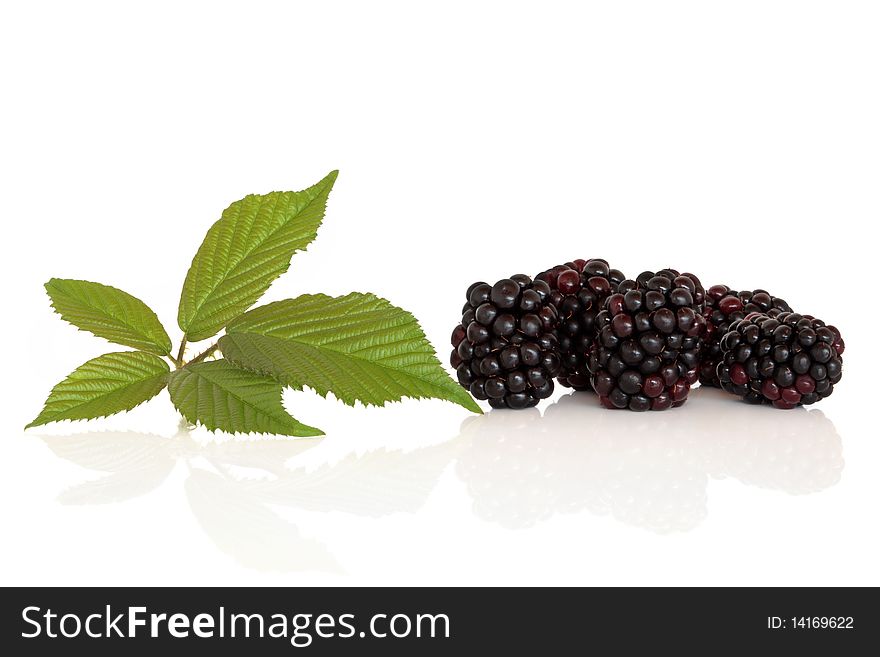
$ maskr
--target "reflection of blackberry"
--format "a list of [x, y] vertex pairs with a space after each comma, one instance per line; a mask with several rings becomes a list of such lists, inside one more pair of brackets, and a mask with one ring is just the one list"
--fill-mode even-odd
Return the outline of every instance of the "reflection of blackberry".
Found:
[[548, 429], [537, 409], [530, 409], [519, 413], [492, 413], [467, 419], [462, 427], [462, 436], [467, 437], [467, 447], [456, 462], [456, 471], [473, 500], [473, 511], [480, 519], [498, 523], [509, 529], [528, 527], [550, 518], [556, 510], [560, 477], [559, 464], [568, 462], [556, 447], [563, 436]]
[[714, 479], [733, 477], [745, 484], [782, 491], [794, 495], [818, 492], [835, 485], [840, 479], [844, 465], [841, 439], [831, 421], [817, 408], [808, 409], [803, 407], [792, 410], [783, 417], [774, 412], [756, 413], [753, 409], [730, 403], [729, 396], [719, 390], [702, 387], [695, 392], [700, 396], [698, 418], [703, 418], [703, 434], [700, 438], [706, 470]]
[[729, 330], [721, 339], [722, 360], [717, 371], [723, 389], [744, 398], [749, 403], [772, 403], [776, 408], [789, 409], [795, 406], [812, 404], [831, 394], [834, 386], [841, 378], [844, 343], [838, 330], [811, 316], [783, 311], [774, 317], [760, 313], [751, 313], [743, 319], [732, 323]]
[[[583, 478], [594, 481], [591, 486], [598, 489], [589, 507], [592, 512], [613, 517], [618, 521], [660, 534], [690, 531], [702, 523], [708, 513], [707, 476], [695, 454], [702, 445], [701, 436], [694, 431], [692, 414], [671, 413], [649, 418], [608, 412], [598, 408], [585, 441], [591, 454], [589, 461], [575, 464], [584, 472]], [[567, 400], [563, 397], [545, 411], [545, 418], [557, 407]]]
[[642, 420], [629, 414], [607, 413], [579, 394], [564, 394], [547, 406], [542, 416], [535, 410], [467, 417], [462, 424], [456, 472], [472, 498], [474, 513], [480, 518], [513, 529], [531, 526], [559, 514], [585, 511], [660, 533], [691, 530], [706, 519], [708, 480], [734, 477], [747, 484], [798, 494], [817, 492], [836, 484], [843, 468], [842, 445], [832, 422], [817, 409], [797, 408], [784, 416], [771, 412], [761, 413], [731, 402], [726, 392], [702, 386], [690, 394], [699, 398], [689, 413], [666, 414]]
[[705, 292], [696, 276], [667, 269], [659, 272], [643, 272], [636, 281], [628, 280], [621, 282], [617, 293], [611, 295], [596, 319], [598, 338], [589, 359], [593, 387], [606, 408], [628, 408], [635, 411], [664, 410], [672, 406], [679, 406], [686, 401], [691, 385], [698, 380], [700, 339], [705, 323], [702, 313]]
[[578, 260], [557, 266], [538, 275], [535, 280], [545, 281], [551, 288], [550, 299], [559, 316], [557, 330], [562, 368], [557, 380], [561, 385], [579, 390], [591, 390], [587, 365], [588, 355], [596, 337], [595, 318], [609, 295], [617, 291], [617, 287], [627, 277], [618, 270], [609, 268], [607, 261], [600, 259]]
[[560, 371], [560, 360], [556, 333], [557, 311], [550, 302], [550, 287], [544, 281], [534, 281], [526, 275], [517, 275], [490, 285], [481, 281], [468, 288], [461, 324], [453, 331], [451, 365], [456, 368], [459, 382], [477, 399], [488, 400], [492, 407], [519, 409], [535, 406], [539, 400], [551, 396], [554, 387], [553, 379]]
[[530, 527], [560, 514], [588, 512], [601, 516], [611, 516], [620, 521], [659, 533], [690, 530], [700, 523], [707, 514], [707, 477], [693, 453], [705, 443], [691, 430], [689, 418], [674, 414], [634, 423], [635, 419], [594, 407], [593, 401], [579, 394], [567, 394], [547, 406], [542, 417], [536, 408], [514, 414], [489, 414], [464, 420], [461, 437], [466, 439], [455, 469], [473, 500], [473, 511], [478, 517], [510, 529]]
[[741, 319], [753, 312], [764, 313], [774, 317], [783, 312], [790, 312], [791, 308], [782, 298], [774, 297], [764, 290], [745, 291], [737, 292], [724, 285], [716, 285], [709, 288], [706, 293], [706, 302], [703, 314], [706, 320], [701, 356], [700, 380], [701, 384], [717, 387], [721, 387], [716, 370], [721, 358], [720, 339], [728, 330], [731, 323]]

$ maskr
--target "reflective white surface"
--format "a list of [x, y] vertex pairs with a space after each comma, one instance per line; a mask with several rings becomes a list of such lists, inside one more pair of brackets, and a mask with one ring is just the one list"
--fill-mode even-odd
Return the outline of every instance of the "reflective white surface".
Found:
[[596, 515], [609, 515], [623, 523], [662, 534], [698, 528], [709, 513], [708, 494], [711, 480], [730, 477], [748, 485], [796, 494], [816, 493], [837, 484], [844, 466], [842, 440], [821, 410], [799, 409], [788, 415], [731, 402], [720, 390], [700, 389], [694, 392], [689, 413], [662, 413], [657, 416], [610, 412], [597, 407], [593, 396], [568, 393], [547, 408], [542, 418], [539, 413], [492, 413], [465, 421], [462, 435], [468, 437], [468, 447], [456, 463], [456, 472], [474, 499], [474, 512], [481, 518], [514, 529], [529, 527], [560, 513], [589, 512]]
[[798, 409], [788, 414], [731, 403], [720, 391], [701, 389], [694, 393], [693, 413], [665, 413], [660, 416], [608, 412], [596, 406], [593, 395], [566, 393], [544, 411], [492, 412], [465, 420], [460, 435], [446, 442], [406, 452], [376, 450], [312, 470], [297, 466], [297, 457], [323, 439], [198, 445], [184, 428], [173, 438], [129, 432], [96, 432], [42, 438], [56, 456], [104, 475], [63, 490], [57, 501], [65, 505], [121, 503], [159, 488], [177, 463], [185, 464], [188, 475], [184, 488], [194, 516], [220, 549], [233, 554], [245, 565], [271, 569], [320, 568], [321, 560], [312, 560], [308, 542], [297, 543], [297, 534], [269, 510], [273, 504], [306, 511], [339, 512], [377, 518], [397, 512], [418, 513], [444, 470], [451, 466], [473, 500], [472, 511], [478, 518], [511, 529], [526, 529], [562, 513], [589, 512], [661, 534], [695, 529], [708, 516], [708, 488], [712, 479], [734, 478], [745, 484], [797, 495], [822, 491], [838, 483], [844, 466], [842, 440], [821, 410]]
[[[776, 559], [787, 509], [796, 516], [834, 490], [845, 471], [843, 438], [819, 408], [783, 412], [736, 403], [718, 390], [697, 389], [685, 407], [661, 413], [634, 414], [600, 409], [593, 395], [567, 392], [541, 411], [496, 411], [463, 420], [458, 435], [418, 446], [357, 448], [333, 437], [297, 440], [213, 440], [184, 426], [171, 437], [127, 431], [86, 431], [26, 437], [44, 465], [63, 468], [66, 483], [42, 498], [52, 514], [109, 534], [137, 564], [126, 573], [126, 579], [141, 583], [204, 580], [183, 564], [224, 564], [217, 577], [239, 581], [373, 582], [478, 583], [533, 582], [584, 583], [628, 578], [625, 564], [595, 560], [596, 541], [637, 551], [662, 548], [651, 536], [679, 542], [691, 534], [710, 559], [730, 557], [730, 546], [716, 545], [726, 533], [718, 524], [737, 520], [739, 502], [769, 534], [755, 536]], [[109, 558], [87, 533], [58, 536], [46, 526], [31, 528], [60, 540], [54, 560], [68, 564], [83, 557], [95, 567]], [[487, 546], [524, 560], [520, 570], [500, 577], [485, 563]], [[153, 540], [167, 547], [157, 554], [139, 544], [138, 535], [112, 528], [116, 519], [130, 525], [141, 513]], [[198, 529], [200, 548], [180, 539], [163, 518], [186, 515], [185, 524]], [[566, 537], [584, 546], [583, 562], [565, 563], [553, 537]], [[387, 427], [393, 444], [406, 440], [406, 417]], [[75, 568], [64, 575], [66, 581], [79, 582], [83, 571]], [[30, 581], [34, 574], [12, 570], [12, 580]], [[651, 579], [667, 582], [667, 573], [659, 571]], [[808, 506], [797, 509], [794, 498], [803, 498]], [[711, 578], [724, 581], [724, 571], [716, 571]], [[22, 510], [35, 500], [21, 497]]]

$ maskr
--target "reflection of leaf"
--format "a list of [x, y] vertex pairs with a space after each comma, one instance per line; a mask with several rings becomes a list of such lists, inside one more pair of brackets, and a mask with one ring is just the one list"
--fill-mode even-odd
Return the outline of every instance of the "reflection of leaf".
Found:
[[185, 483], [186, 494], [193, 512], [200, 525], [220, 549], [248, 567], [263, 571], [296, 571], [315, 570], [333, 573], [342, 573], [340, 566], [322, 543], [301, 535], [297, 528], [248, 495], [239, 484], [203, 470], [194, 469]]
[[121, 502], [141, 496], [154, 490], [163, 482], [174, 467], [174, 461], [170, 460], [155, 463], [143, 468], [131, 469], [123, 469], [109, 475], [96, 480], [83, 482], [64, 491], [58, 497], [59, 503], [67, 505], [83, 505], [104, 504]]
[[321, 444], [321, 438], [300, 438], [295, 440], [285, 439], [272, 439], [248, 441], [236, 440], [223, 443], [211, 443], [198, 449], [197, 454], [203, 457], [216, 466], [233, 466], [257, 469], [276, 476], [280, 476], [290, 471], [286, 468], [286, 462]]
[[442, 472], [458, 450], [457, 440], [407, 452], [379, 450], [369, 452], [361, 456], [351, 455], [336, 463], [311, 470], [300, 469], [287, 472], [276, 480], [248, 482], [243, 484], [256, 497], [265, 502], [313, 511], [338, 511], [374, 517], [400, 512], [414, 513], [422, 506], [435, 486]]
[[119, 432], [106, 431], [85, 433], [66, 436], [45, 436], [41, 438], [57, 456], [85, 468], [108, 472], [127, 471], [132, 472], [153, 467], [173, 460], [173, 450], [179, 441], [154, 435], [127, 431]]
[[[397, 512], [416, 512], [424, 503], [443, 472], [460, 448], [458, 440], [406, 452], [378, 450], [359, 456], [351, 455], [339, 462], [311, 470], [288, 467], [288, 461], [321, 443], [320, 439], [232, 441], [202, 445], [184, 435], [172, 438], [127, 432], [104, 432], [43, 439], [55, 454], [82, 467], [112, 473], [101, 479], [85, 482], [62, 493], [59, 499], [66, 504], [99, 504], [122, 501], [153, 489], [164, 479], [178, 458], [208, 463], [221, 474], [194, 467], [184, 486], [192, 511], [200, 525], [217, 546], [245, 566], [265, 571], [296, 571], [315, 570], [338, 573], [342, 569], [323, 543], [301, 535], [297, 528], [269, 508], [274, 505], [317, 511], [340, 511], [375, 517]], [[241, 477], [236, 468], [257, 470], [268, 475], [253, 479]]]
[[173, 451], [177, 441], [157, 436], [132, 432], [96, 432], [69, 436], [47, 436], [42, 439], [57, 456], [85, 468], [112, 473], [108, 476], [80, 483], [62, 492], [59, 496], [59, 502], [66, 505], [106, 504], [125, 501], [147, 493], [157, 488], [173, 469], [175, 462]]
[[120, 475], [81, 483], [62, 493], [59, 499], [66, 504], [101, 504], [120, 501], [145, 493], [159, 485], [171, 470], [177, 458], [202, 457], [219, 468], [231, 466], [255, 469], [277, 477], [289, 471], [285, 466], [287, 461], [320, 444], [318, 439], [231, 441], [201, 446], [187, 436], [171, 438], [148, 434], [106, 431], [63, 436], [46, 436], [41, 438], [57, 456], [85, 468]]

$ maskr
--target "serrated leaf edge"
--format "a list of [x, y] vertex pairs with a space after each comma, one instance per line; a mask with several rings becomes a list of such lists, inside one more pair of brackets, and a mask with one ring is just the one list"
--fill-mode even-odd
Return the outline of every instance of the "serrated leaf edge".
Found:
[[[75, 419], [63, 418], [55, 420], [50, 420], [42, 422], [37, 421], [43, 413], [45, 407], [58, 385], [68, 379], [70, 374], [52, 388], [46, 401], [43, 408], [35, 419], [24, 427], [25, 430], [39, 426], [43, 426], [54, 423], [69, 422], [86, 422], [97, 419], [101, 419], [128, 412], [155, 398], [167, 387], [169, 379], [172, 373], [170, 369], [166, 373], [142, 379], [138, 382], [142, 382], [152, 378], [156, 378], [165, 377], [165, 384], [152, 397], [143, 400], [131, 407], [117, 412], [98, 415], [90, 418], [81, 418]], [[155, 357], [161, 362], [167, 366], [167, 364], [157, 355], [149, 352], [137, 351], [129, 351], [125, 352], [111, 352], [101, 355], [104, 356], [122, 353], [126, 354], [141, 353]], [[74, 371], [80, 367], [91, 361], [101, 357], [99, 356], [86, 362], [74, 369]]]
[[[322, 293], [309, 294], [304, 296], [318, 297], [330, 300], [338, 300], [357, 295], [386, 303], [392, 307], [410, 315], [415, 323], [416, 327], [422, 334], [418, 341], [429, 348], [436, 363], [454, 385], [464, 393], [461, 401], [415, 394], [402, 395], [397, 399], [386, 400], [380, 404], [358, 400], [365, 406], [383, 407], [390, 403], [400, 403], [406, 398], [421, 400], [432, 399], [439, 399], [459, 405], [478, 414], [482, 414], [483, 410], [466, 390], [453, 380], [440, 361], [433, 345], [427, 337], [416, 316], [411, 312], [374, 293], [353, 291], [339, 297], [335, 297]], [[260, 368], [252, 368], [229, 356], [223, 349], [224, 340], [230, 338], [229, 333], [236, 333], [235, 326], [242, 321], [247, 313], [244, 313], [228, 324], [225, 335], [218, 340], [220, 350], [227, 359], [237, 366], [273, 379], [285, 386], [296, 390], [309, 389], [326, 399], [329, 393], [323, 393], [310, 386], [276, 378], [273, 374]], [[348, 353], [328, 348], [354, 360], [358, 360], [394, 373], [400, 371], [395, 368]], [[408, 375], [429, 385], [437, 384], [420, 376], [408, 373]], [[316, 348], [315, 345], [298, 341], [294, 338], [283, 338], [310, 348]], [[290, 299], [272, 302], [252, 310], [256, 310], [285, 301], [293, 301], [297, 299]], [[339, 398], [334, 394], [337, 399], [350, 406], [356, 405]], [[238, 333], [247, 334], [247, 330]], [[256, 333], [252, 335], [262, 336]]]
[[[168, 391], [172, 404], [179, 413], [188, 421], [198, 426], [202, 427], [214, 435], [217, 431], [231, 435], [285, 435], [274, 432], [269, 433], [258, 431], [229, 431], [218, 427], [212, 428], [203, 423], [200, 419], [188, 417], [186, 413], [174, 401], [169, 388]], [[291, 415], [284, 406], [283, 401], [283, 398], [278, 400], [288, 417], [306, 429], [314, 430], [317, 433], [311, 433], [299, 435], [292, 435], [286, 436], [300, 438], [317, 437], [326, 435], [320, 428], [314, 427], [306, 424], [298, 420]], [[169, 373], [169, 384], [171, 379], [184, 373], [193, 374], [193, 370], [190, 367], [186, 366], [182, 368]], [[249, 406], [260, 413], [266, 415], [265, 411], [255, 407], [244, 399], [234, 395], [230, 392], [238, 401]], [[282, 386], [280, 393], [283, 397], [283, 390], [286, 386], [272, 377], [267, 377]], [[252, 373], [257, 373], [257, 372], [243, 368]]]
[[[95, 281], [90, 281], [83, 279], [65, 279], [53, 277], [43, 285], [50, 300], [50, 306], [55, 314], [78, 331], [84, 332], [113, 344], [131, 347], [136, 350], [159, 356], [169, 356], [173, 345], [167, 332], [157, 314], [144, 302], [140, 298], [133, 295], [120, 288]], [[141, 333], [140, 329], [114, 317], [118, 321], [136, 334], [140, 335], [145, 343], [155, 346], [156, 350], [148, 350], [143, 346], [135, 347], [131, 345], [112, 340], [96, 334], [89, 329], [80, 327], [64, 315], [63, 311], [56, 307], [55, 303], [49, 291], [49, 286], [58, 281], [72, 281], [102, 286], [130, 297], [141, 303], [156, 321], [158, 325], [163, 331], [167, 340], [167, 345], [154, 342], [152, 338]], [[101, 308], [86, 304], [90, 308], [98, 312], [104, 312]]]
[[[300, 193], [309, 189], [320, 187], [313, 198], [309, 200], [308, 204], [300, 210], [299, 214], [301, 214], [311, 207], [315, 200], [319, 198], [328, 187], [332, 190], [333, 187], [338, 177], [339, 169], [333, 170], [316, 183], [310, 187], [295, 193]], [[192, 316], [195, 318], [207, 301], [211, 295], [210, 293], [197, 304], [192, 312]], [[190, 264], [190, 269], [188, 269], [184, 284], [189, 277], [189, 272], [196, 263], [201, 245], [200, 246]], [[183, 328], [180, 318], [178, 318], [178, 323], [180, 327], [184, 332], [184, 337], [188, 339], [190, 338], [189, 331], [191, 328], [191, 323], [187, 328]], [[289, 261], [285, 266], [270, 283], [269, 286], [279, 277], [288, 271], [291, 263]], [[221, 280], [216, 284], [214, 289], [218, 288], [227, 280], [230, 275], [230, 272], [226, 272]], [[291, 258], [298, 253], [307, 251], [308, 247], [311, 245], [311, 241], [301, 249], [297, 249], [291, 254]], [[214, 222], [208, 230], [206, 237], [214, 227], [218, 223], [224, 219], [221, 214], [221, 218]], [[264, 196], [268, 194], [249, 194], [235, 202], [239, 202], [251, 196]], [[286, 224], [279, 227], [279, 228], [264, 240], [264, 242], [276, 234], [281, 229], [286, 227]], [[253, 246], [250, 251], [242, 256], [242, 260], [250, 256], [254, 249], [258, 248], [258, 246]], [[323, 223], [323, 218], [314, 231], [317, 238], [317, 232]], [[273, 192], [268, 193], [286, 193], [282, 191], [276, 190]], [[207, 339], [213, 336], [205, 336], [199, 339]], [[226, 208], [231, 207], [232, 204]], [[222, 330], [223, 327], [217, 331]]]
[[[331, 393], [334, 398], [348, 406], [355, 407], [358, 403], [365, 407], [371, 406], [381, 408], [394, 403], [402, 403], [405, 399], [426, 400], [434, 399], [453, 403], [478, 414], [482, 414], [483, 410], [474, 402], [472, 407], [453, 399], [448, 399], [417, 394], [403, 394], [399, 398], [385, 400], [381, 403], [366, 402], [360, 399], [350, 402], [337, 396], [331, 389], [324, 393], [306, 384], [296, 383], [290, 380], [277, 378], [272, 372], [259, 367], [249, 366], [223, 352], [223, 356], [232, 363], [241, 368], [270, 378], [288, 388], [299, 391], [310, 390], [326, 400]], [[220, 338], [220, 350], [223, 351], [223, 341], [228, 335]], [[413, 377], [430, 384], [431, 382], [419, 377]], [[381, 366], [385, 369], [397, 372], [394, 368]], [[373, 365], [376, 363], [358, 358]], [[469, 394], [462, 388], [463, 393]], [[305, 345], [312, 348], [314, 345]]]

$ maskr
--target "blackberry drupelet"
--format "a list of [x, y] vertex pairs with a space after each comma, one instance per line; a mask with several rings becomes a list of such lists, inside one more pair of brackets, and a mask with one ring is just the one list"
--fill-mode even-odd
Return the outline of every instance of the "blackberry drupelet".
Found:
[[792, 308], [782, 299], [771, 295], [765, 290], [759, 289], [751, 291], [735, 291], [724, 285], [714, 285], [707, 290], [704, 312], [706, 323], [701, 354], [700, 384], [721, 387], [716, 370], [722, 359], [720, 341], [733, 322], [743, 319], [752, 312], [764, 313], [774, 317], [783, 312], [790, 312]]
[[577, 390], [591, 390], [589, 371], [587, 367], [588, 356], [596, 337], [595, 320], [597, 314], [601, 311], [608, 296], [617, 291], [617, 287], [626, 277], [621, 271], [610, 268], [606, 260], [598, 259], [585, 260], [579, 259], [552, 268], [536, 276], [536, 280], [544, 281], [551, 287], [550, 300], [559, 315], [557, 331], [562, 365], [557, 381], [562, 385]]
[[691, 386], [699, 377], [700, 338], [706, 322], [703, 316], [704, 290], [696, 276], [666, 269], [659, 272], [644, 272], [635, 280], [626, 280], [621, 283], [617, 292], [608, 297], [603, 310], [596, 316], [597, 340], [588, 359], [592, 385], [604, 407], [638, 411], [659, 410], [682, 405], [686, 400]]
[[521, 409], [535, 406], [539, 400], [550, 396], [554, 388], [553, 379], [560, 372], [560, 357], [556, 332], [557, 310], [550, 302], [550, 287], [545, 281], [534, 281], [526, 275], [516, 275], [491, 285], [484, 282], [474, 283], [468, 290], [461, 323], [453, 330], [451, 364], [456, 369], [459, 383], [470, 391], [475, 398], [488, 401], [493, 408]]
[[812, 404], [830, 395], [842, 376], [842, 356], [845, 346], [838, 330], [811, 316], [790, 312], [783, 312], [773, 316], [761, 313], [752, 313], [730, 325], [729, 331], [721, 338], [722, 361], [716, 370], [723, 390], [743, 397], [746, 402], [757, 404], [769, 403], [778, 408], [785, 409]]

